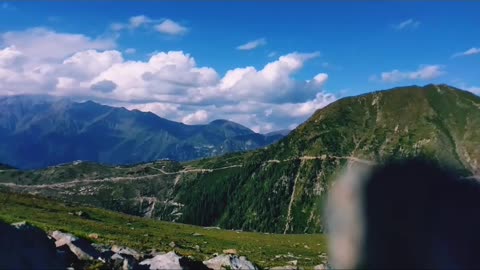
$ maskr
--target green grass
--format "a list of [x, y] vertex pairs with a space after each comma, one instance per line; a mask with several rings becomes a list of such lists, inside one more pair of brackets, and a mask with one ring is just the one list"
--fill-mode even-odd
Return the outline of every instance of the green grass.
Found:
[[2, 169], [0, 163], [0, 182], [9, 182], [26, 185], [47, 184], [66, 182], [81, 179], [101, 179], [114, 177], [137, 176], [143, 176], [147, 175], [158, 174], [159, 172], [151, 168], [161, 168], [165, 171], [170, 172], [176, 172], [185, 168], [180, 163], [173, 161], [156, 161], [156, 162], [123, 166], [112, 166], [86, 162], [76, 164], [72, 163], [58, 166], [53, 166], [38, 170], [27, 170], [27, 171], [11, 169]]
[[[116, 244], [130, 247], [143, 252], [148, 252], [153, 249], [160, 251], [170, 251], [169, 243], [173, 241], [178, 246], [174, 249], [183, 256], [192, 256], [199, 260], [204, 260], [211, 257], [213, 253], [221, 253], [225, 249], [233, 248], [261, 267], [269, 267], [286, 265], [288, 261], [296, 259], [301, 267], [310, 268], [323, 262], [322, 254], [326, 253], [326, 239], [324, 235], [318, 234], [285, 235], [230, 231], [230, 230], [211, 229], [183, 224], [171, 223], [136, 217], [100, 209], [76, 205], [68, 205], [58, 202], [34, 196], [9, 193], [0, 191], [0, 220], [11, 223], [25, 220], [46, 231], [60, 230], [85, 238], [91, 233], [99, 233], [99, 238], [95, 242], [109, 245]], [[88, 214], [88, 218], [81, 217], [74, 215], [75, 211], [82, 211]], [[200, 253], [194, 249], [197, 244], [200, 248]], [[278, 255], [289, 255], [296, 257], [279, 256]], [[193, 236], [194, 232], [202, 236]]]

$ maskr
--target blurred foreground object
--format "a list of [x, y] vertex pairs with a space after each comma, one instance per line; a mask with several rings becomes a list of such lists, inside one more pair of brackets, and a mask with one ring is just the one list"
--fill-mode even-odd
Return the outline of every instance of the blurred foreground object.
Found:
[[335, 269], [480, 269], [478, 254], [480, 243], [480, 184], [477, 180], [458, 177], [452, 170], [435, 162], [419, 159], [410, 159], [401, 161], [391, 161], [374, 168], [369, 168], [362, 166], [350, 166], [341, 178], [335, 184], [330, 197], [327, 210], [330, 257], [330, 264]]

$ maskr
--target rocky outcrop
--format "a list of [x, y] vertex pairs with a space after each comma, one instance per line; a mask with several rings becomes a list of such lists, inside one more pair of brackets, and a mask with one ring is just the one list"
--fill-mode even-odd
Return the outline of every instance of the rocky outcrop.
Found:
[[84, 239], [78, 238], [72, 235], [67, 233], [63, 233], [59, 231], [55, 231], [50, 235], [56, 240], [55, 244], [57, 248], [61, 248], [63, 246], [67, 246], [74, 255], [80, 260], [101, 260], [100, 252], [91, 245], [91, 243]]
[[98, 245], [92, 245], [89, 241], [77, 237], [71, 234], [58, 231], [52, 232], [50, 236], [42, 230], [25, 222], [15, 223], [11, 225], [0, 222], [0, 269], [65, 269], [70, 267], [76, 269], [86, 269], [94, 265], [103, 265], [103, 268], [110, 269], [143, 269], [138, 265], [138, 261], [142, 258], [141, 254], [129, 248], [122, 248], [115, 246], [111, 249]]
[[148, 269], [148, 267], [142, 267], [138, 265], [138, 262], [133, 256], [124, 254], [122, 255], [117, 253], [113, 253], [109, 258], [106, 258], [106, 264], [105, 266], [109, 269], [129, 270], [130, 269]]
[[120, 247], [116, 245], [113, 245], [111, 249], [112, 252], [119, 254], [123, 256], [130, 256], [136, 259], [136, 260], [140, 260], [143, 256], [138, 252], [130, 248], [126, 247]]
[[165, 269], [170, 269], [174, 270], [178, 269], [181, 270], [182, 268], [180, 264], [180, 262], [181, 256], [179, 256], [174, 252], [173, 251], [165, 254], [160, 255], [156, 255], [156, 256], [150, 259], [147, 259], [141, 262], [140, 261], [140, 265], [148, 265], [150, 270]]
[[0, 222], [0, 269], [56, 269], [65, 268], [65, 263], [57, 252], [54, 241], [49, 238], [45, 232], [25, 222], [17, 223], [10, 225]]
[[64, 269], [68, 268], [81, 269], [97, 268], [122, 270], [137, 269], [148, 269], [152, 270], [163, 269], [195, 270], [220, 269], [231, 269], [254, 270], [259, 269], [243, 256], [237, 256], [237, 250], [233, 249], [223, 250], [225, 254], [214, 257], [204, 262], [181, 256], [172, 251], [166, 253], [144, 254], [130, 248], [114, 245], [110, 247], [92, 243], [85, 239], [60, 231], [54, 231], [49, 235], [40, 229], [25, 222], [17, 223], [10, 225], [0, 222], [0, 269]]
[[186, 257], [179, 256], [173, 251], [163, 254], [159, 254], [149, 259], [143, 260], [145, 261], [140, 262], [139, 266], [146, 266], [151, 270], [173, 269], [186, 270], [206, 270], [210, 269], [200, 261], [196, 261]]
[[235, 269], [250, 270], [254, 270], [258, 269], [254, 264], [246, 259], [246, 257], [242, 256], [239, 257], [235, 255], [233, 255], [227, 254], [229, 255], [223, 254], [225, 255], [220, 255], [208, 260], [203, 262], [208, 268], [215, 269], [232, 269], [237, 270]]

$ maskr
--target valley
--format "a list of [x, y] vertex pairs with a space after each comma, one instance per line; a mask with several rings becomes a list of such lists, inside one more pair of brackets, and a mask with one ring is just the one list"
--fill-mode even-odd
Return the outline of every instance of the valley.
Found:
[[193, 1], [58, 1], [4, 1], [0, 5], [0, 269], [161, 270], [316, 270], [353, 269], [480, 269], [477, 248], [480, 244], [478, 209], [480, 205], [480, 54], [479, 1], [452, 1], [434, 4], [420, 1], [411, 3], [381, 2], [332, 3], [288, 1], [231, 1], [227, 4]]
[[79, 162], [35, 170], [3, 170], [0, 174], [0, 181], [4, 187], [16, 192], [34, 194], [65, 201], [71, 201], [139, 216], [203, 226], [217, 226], [228, 229], [288, 234], [295, 233], [323, 233], [325, 226], [324, 206], [330, 189], [345, 167], [354, 164], [365, 166], [373, 166], [386, 160], [419, 156], [434, 160], [450, 167], [463, 177], [477, 177], [480, 173], [480, 114], [480, 98], [470, 93], [445, 85], [428, 85], [423, 87], [408, 86], [341, 99], [316, 112], [311, 118], [278, 142], [262, 149], [179, 163], [167, 160], [124, 166], [110, 166], [87, 162]]

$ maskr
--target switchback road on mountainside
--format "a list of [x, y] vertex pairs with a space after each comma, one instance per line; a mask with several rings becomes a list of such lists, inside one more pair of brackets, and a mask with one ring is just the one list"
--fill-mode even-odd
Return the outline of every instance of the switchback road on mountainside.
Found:
[[[12, 183], [0, 183], [0, 184], [9, 187], [32, 189], [44, 189], [48, 188], [53, 189], [59, 189], [73, 187], [82, 184], [89, 184], [107, 182], [124, 182], [149, 179], [164, 175], [174, 175], [192, 173], [210, 173], [215, 171], [233, 168], [244, 167], [240, 164], [215, 168], [201, 169], [203, 168], [188, 168], [173, 172], [168, 172], [156, 167], [147, 167], [158, 171], [161, 173], [156, 174], [137, 176], [116, 177], [96, 179], [78, 179], [66, 182], [58, 183], [34, 185], [24, 185]], [[296, 160], [300, 160], [304, 161], [309, 160], [325, 159], [328, 157], [324, 155], [320, 156], [308, 156], [296, 157], [283, 160], [267, 160], [266, 163], [275, 163], [286, 162]], [[332, 156], [328, 156], [329, 158], [338, 159], [345, 159], [351, 161], [368, 165], [376, 165], [374, 161], [365, 160], [350, 156], [344, 157]]]

